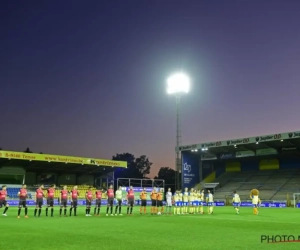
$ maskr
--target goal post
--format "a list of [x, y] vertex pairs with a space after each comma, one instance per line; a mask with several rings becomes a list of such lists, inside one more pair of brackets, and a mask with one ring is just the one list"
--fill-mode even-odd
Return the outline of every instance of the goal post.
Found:
[[300, 198], [300, 193], [293, 193], [293, 196], [294, 208], [296, 208], [296, 201], [298, 201], [299, 196]]
[[122, 187], [123, 196], [126, 196], [128, 190], [132, 185], [134, 192], [135, 190], [135, 199], [136, 201], [140, 201], [140, 197], [139, 195], [141, 191], [145, 188], [147, 195], [147, 201], [151, 200], [150, 195], [150, 194], [154, 188], [158, 188], [162, 193], [163, 191], [163, 199], [165, 195], [165, 181], [161, 179], [145, 179], [125, 178], [118, 178], [117, 181], [117, 188]]

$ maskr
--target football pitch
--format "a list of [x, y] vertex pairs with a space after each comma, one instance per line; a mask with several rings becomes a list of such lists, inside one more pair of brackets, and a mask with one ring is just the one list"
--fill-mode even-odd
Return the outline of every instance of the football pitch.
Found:
[[[259, 216], [254, 216], [251, 208], [241, 208], [240, 214], [236, 215], [233, 207], [215, 207], [213, 215], [140, 215], [137, 207], [133, 216], [125, 216], [125, 207], [123, 207], [123, 216], [111, 217], [105, 217], [106, 207], [101, 207], [101, 217], [85, 217], [85, 207], [78, 208], [78, 217], [58, 217], [59, 208], [55, 208], [55, 217], [46, 217], [44, 209], [40, 218], [33, 218], [34, 207], [29, 207], [29, 218], [25, 219], [22, 211], [21, 218], [17, 220], [17, 207], [10, 207], [7, 213], [8, 217], [0, 217], [1, 232], [0, 237], [0, 249], [29, 250], [53, 250], [57, 249], [68, 250], [102, 249], [109, 250], [143, 250], [152, 249], [189, 250], [202, 249], [206, 250], [237, 249], [300, 249], [300, 242], [274, 243], [261, 242], [262, 235], [274, 236], [293, 235], [297, 241], [300, 234], [299, 219], [300, 210], [292, 208], [260, 208]], [[3, 207], [0, 212], [3, 213]]]

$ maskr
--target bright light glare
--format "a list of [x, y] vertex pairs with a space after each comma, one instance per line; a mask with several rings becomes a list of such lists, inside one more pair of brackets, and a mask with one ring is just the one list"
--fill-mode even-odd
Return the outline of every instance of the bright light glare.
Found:
[[167, 93], [170, 94], [184, 93], [188, 93], [190, 88], [190, 80], [188, 76], [182, 73], [176, 73], [168, 78], [167, 83]]

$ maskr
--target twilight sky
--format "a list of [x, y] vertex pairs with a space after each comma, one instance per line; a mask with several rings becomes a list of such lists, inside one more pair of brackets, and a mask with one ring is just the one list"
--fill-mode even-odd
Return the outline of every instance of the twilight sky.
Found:
[[153, 163], [152, 177], [163, 166], [173, 167], [175, 163], [175, 98], [166, 95], [166, 79], [173, 71], [182, 70], [189, 74], [193, 81], [191, 92], [182, 99], [182, 144], [188, 144], [299, 130], [300, 117], [298, 113], [300, 102], [300, 1], [290, 0], [205, 0], [179, 0], [148, 1], [142, 0], [98, 1], [61, 0], [45, 1], [34, 0], [29, 1], [2, 1], [0, 7], [0, 85], [0, 104], [2, 108], [0, 127], [0, 147], [9, 150], [23, 150], [28, 146], [35, 152], [91, 157], [110, 158], [117, 153], [130, 152], [137, 156], [146, 154]]

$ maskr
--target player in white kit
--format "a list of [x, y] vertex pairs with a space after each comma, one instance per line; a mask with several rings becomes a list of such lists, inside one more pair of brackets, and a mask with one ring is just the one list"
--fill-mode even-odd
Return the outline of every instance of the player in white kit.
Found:
[[171, 188], [168, 188], [168, 190], [166, 194], [166, 213], [171, 215], [172, 213], [172, 195]]
[[235, 208], [237, 214], [239, 214], [239, 209], [241, 201], [239, 196], [236, 191], [234, 191], [232, 203], [234, 207], [234, 210]]
[[214, 200], [213, 199], [213, 194], [209, 191], [211, 190], [208, 190], [208, 194], [206, 200], [208, 208], [208, 214], [213, 214], [213, 204]]

